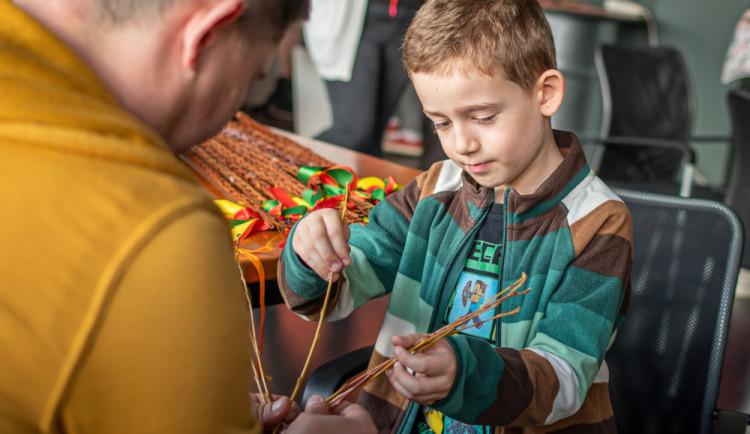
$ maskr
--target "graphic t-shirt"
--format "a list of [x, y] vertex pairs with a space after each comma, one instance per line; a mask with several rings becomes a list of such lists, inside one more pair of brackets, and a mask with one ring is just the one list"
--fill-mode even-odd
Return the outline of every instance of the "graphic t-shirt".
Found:
[[[503, 255], [504, 237], [504, 223], [503, 204], [493, 203], [485, 221], [478, 231], [444, 318], [446, 324], [476, 310], [498, 293], [498, 278]], [[419, 428], [417, 432], [424, 433], [450, 434], [457, 433], [474, 433], [489, 434], [492, 427], [470, 425], [455, 420], [435, 410], [423, 406], [424, 420], [418, 424]], [[472, 319], [474, 326], [463, 331], [461, 333], [487, 340], [494, 344], [497, 331], [496, 320], [487, 321], [497, 313], [490, 311]]]

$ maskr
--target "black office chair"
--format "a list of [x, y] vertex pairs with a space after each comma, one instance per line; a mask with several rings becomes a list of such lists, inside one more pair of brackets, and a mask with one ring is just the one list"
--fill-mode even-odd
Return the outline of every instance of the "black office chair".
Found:
[[[619, 433], [659, 434], [710, 433], [712, 427], [730, 319], [742, 253], [743, 233], [742, 223], [731, 209], [719, 202], [691, 198], [657, 195], [629, 190], [616, 190], [631, 210], [634, 224], [634, 255], [632, 271], [632, 296], [630, 309], [606, 358], [610, 369], [610, 392]], [[728, 412], [717, 412], [722, 424], [734, 422], [737, 432], [744, 433], [748, 417]]]
[[595, 53], [595, 62], [603, 99], [603, 119], [600, 133], [592, 160], [592, 164], [599, 176], [611, 185], [657, 193], [699, 197], [721, 200], [722, 192], [707, 188], [693, 188], [693, 176], [695, 168], [695, 153], [690, 145], [691, 141], [726, 141], [727, 138], [691, 136], [695, 102], [687, 68], [680, 51], [669, 47], [610, 45], [599, 45]]
[[[652, 194], [619, 189], [618, 193], [628, 206], [634, 219], [634, 258], [632, 270], [632, 294], [630, 310], [607, 356], [610, 373], [610, 391], [619, 434], [711, 433], [714, 416], [718, 419], [713, 432], [745, 432], [748, 416], [726, 411], [714, 413], [716, 403], [733, 300], [742, 253], [743, 227], [736, 215], [726, 206], [715, 201]], [[373, 347], [367, 347], [321, 366], [310, 377], [304, 399], [314, 394], [331, 395], [347, 377], [366, 368]]]
[[[724, 202], [737, 212], [747, 228], [750, 228], [750, 187], [747, 181], [750, 177], [750, 92], [742, 89], [735, 89], [729, 92], [727, 99], [733, 127], [733, 141], [729, 177]], [[743, 267], [750, 268], [750, 230], [747, 231], [745, 241], [745, 255], [742, 263]]]

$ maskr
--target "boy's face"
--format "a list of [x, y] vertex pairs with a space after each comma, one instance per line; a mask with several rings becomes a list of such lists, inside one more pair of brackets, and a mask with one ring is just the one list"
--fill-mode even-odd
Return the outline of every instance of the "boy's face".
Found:
[[533, 193], [540, 184], [552, 173], [563, 159], [555, 144], [548, 117], [550, 113], [547, 106], [550, 90], [542, 78], [531, 92], [524, 91], [519, 85], [500, 76], [492, 76], [476, 73], [467, 76], [461, 73], [442, 75], [423, 73], [412, 73], [412, 79], [425, 113], [433, 122], [443, 148], [448, 157], [466, 171], [481, 185], [495, 189], [495, 201], [502, 202], [505, 187], [512, 187], [522, 194]]

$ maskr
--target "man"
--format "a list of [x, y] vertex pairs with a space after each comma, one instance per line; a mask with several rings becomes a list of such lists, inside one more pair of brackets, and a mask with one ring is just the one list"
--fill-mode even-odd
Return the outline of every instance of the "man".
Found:
[[[251, 80], [263, 75], [286, 28], [306, 15], [306, 0], [17, 0], [0, 0], [0, 203], [0, 223], [4, 229], [0, 255], [0, 433], [101, 432], [259, 432], [258, 417], [270, 425], [295, 416], [286, 397], [264, 407], [252, 405], [247, 310], [226, 223], [191, 174], [173, 155], [215, 134], [241, 104]], [[289, 432], [335, 432], [373, 429], [370, 417], [359, 407], [351, 405], [337, 417], [326, 415], [328, 408], [319, 400], [288, 427]]]

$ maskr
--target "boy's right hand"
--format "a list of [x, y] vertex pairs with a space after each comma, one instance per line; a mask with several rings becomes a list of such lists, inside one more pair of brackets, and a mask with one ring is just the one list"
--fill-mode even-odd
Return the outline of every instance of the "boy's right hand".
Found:
[[351, 259], [349, 254], [350, 248], [348, 244], [350, 233], [348, 225], [342, 223], [340, 211], [333, 209], [321, 209], [311, 213], [297, 224], [292, 241], [292, 246], [295, 252], [305, 264], [318, 274], [323, 280], [328, 281], [332, 271], [334, 281], [338, 280], [338, 273], [345, 267], [350, 265]]

